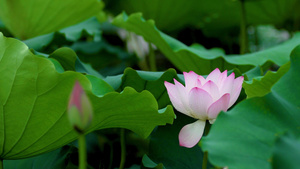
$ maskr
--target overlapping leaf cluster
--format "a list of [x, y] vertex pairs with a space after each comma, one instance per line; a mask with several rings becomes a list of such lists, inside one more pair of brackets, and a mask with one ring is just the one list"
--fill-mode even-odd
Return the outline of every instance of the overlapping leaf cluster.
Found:
[[[147, 0], [143, 1], [123, 0], [106, 1], [90, 0], [83, 1], [73, 0], [60, 1], [56, 0], [42, 2], [37, 0], [21, 1], [0, 0], [0, 160], [4, 160], [4, 168], [30, 168], [34, 166], [38, 168], [77, 168], [70, 156], [76, 152], [76, 147], [68, 144], [76, 140], [77, 136], [68, 123], [66, 115], [68, 98], [75, 80], [80, 81], [91, 100], [95, 115], [91, 126], [86, 132], [96, 134], [90, 145], [97, 145], [99, 150], [106, 153], [105, 146], [115, 147], [114, 136], [115, 128], [126, 128], [137, 134], [127, 133], [127, 147], [135, 147], [135, 156], [138, 160], [127, 164], [129, 168], [192, 168], [201, 168], [203, 151], [208, 151], [210, 167], [249, 168], [295, 168], [299, 165], [294, 157], [299, 154], [300, 102], [298, 98], [300, 91], [299, 85], [300, 45], [299, 21], [300, 15], [295, 8], [300, 3], [295, 0], [264, 0], [260, 1], [244, 0], [237, 1], [205, 0], [187, 2], [182, 0]], [[236, 75], [245, 77], [242, 93], [236, 105], [227, 112], [222, 112], [213, 125], [209, 134], [200, 141], [199, 145], [190, 149], [178, 146], [178, 132], [184, 125], [194, 120], [173, 110], [163, 81], [173, 82], [174, 78], [183, 83], [182, 71], [193, 71], [204, 76], [215, 69], [234, 71]], [[291, 37], [284, 42], [267, 49], [245, 54], [231, 54], [224, 48], [206, 48], [207, 44], [202, 41], [189, 46], [179, 40], [182, 32], [200, 30], [203, 38], [209, 41], [211, 37], [218, 38], [225, 44], [233, 31], [232, 39], [240, 37], [238, 33], [241, 17], [240, 12], [241, 4], [245, 6], [248, 25], [254, 27], [261, 24], [270, 24], [290, 31]], [[159, 67], [159, 72], [141, 70], [143, 62], [149, 60], [150, 55], [141, 59], [125, 49], [126, 45], [119, 36], [123, 30], [142, 36], [148, 42], [153, 44], [157, 50], [153, 54]], [[89, 160], [90, 167], [107, 168], [118, 166], [112, 158], [109, 163], [97, 159], [95, 164]], [[294, 10], [294, 15], [289, 12]]]

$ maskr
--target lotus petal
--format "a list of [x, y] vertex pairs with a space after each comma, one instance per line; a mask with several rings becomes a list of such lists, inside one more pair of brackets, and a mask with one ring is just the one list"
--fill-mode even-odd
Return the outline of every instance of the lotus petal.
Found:
[[203, 134], [206, 122], [207, 121], [197, 120], [196, 122], [186, 125], [182, 128], [179, 134], [179, 142], [180, 146], [182, 146], [190, 148], [194, 146], [198, 143], [201, 138]]

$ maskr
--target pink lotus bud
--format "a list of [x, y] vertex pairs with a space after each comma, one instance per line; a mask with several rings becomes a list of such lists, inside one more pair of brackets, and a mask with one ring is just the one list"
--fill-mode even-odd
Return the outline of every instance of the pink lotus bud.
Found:
[[179, 134], [179, 141], [181, 146], [188, 147], [192, 147], [197, 144], [202, 137], [206, 121], [207, 119], [212, 124], [215, 120], [219, 113], [222, 111], [226, 112], [236, 101], [241, 91], [244, 78], [243, 76], [236, 78], [234, 72], [227, 77], [227, 70], [221, 73], [219, 69], [217, 68], [208, 75], [205, 80], [204, 76], [200, 76], [193, 72], [192, 71], [188, 73], [184, 72], [185, 86], [180, 83], [174, 79], [175, 85], [169, 82], [165, 82], [166, 87], [171, 101], [176, 110], [184, 114], [197, 119], [197, 121], [193, 123], [187, 125], [182, 128]]
[[88, 128], [92, 120], [93, 116], [93, 112], [91, 103], [89, 99], [81, 86], [77, 80], [76, 82], [71, 93], [68, 108], [68, 116], [70, 123], [75, 130], [80, 133], [81, 133], [87, 128]]

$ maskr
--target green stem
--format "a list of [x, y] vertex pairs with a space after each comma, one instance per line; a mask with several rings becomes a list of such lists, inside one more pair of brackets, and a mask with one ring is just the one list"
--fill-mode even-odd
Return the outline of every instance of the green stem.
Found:
[[247, 33], [247, 26], [246, 13], [245, 4], [245, 0], [240, 0], [241, 8], [241, 14], [240, 31], [240, 54], [244, 54], [248, 52], [248, 49], [247, 44], [248, 46], [247, 40], [248, 42]]
[[110, 142], [109, 144], [110, 148], [110, 160], [109, 167], [107, 168], [111, 169], [113, 164], [113, 146]]
[[[207, 169], [208, 157], [208, 153], [209, 152], [205, 151], [203, 156], [202, 169]], [[207, 120], [206, 123], [204, 132], [204, 136], [208, 135], [208, 134], [210, 130], [211, 125]]]
[[87, 161], [86, 148], [86, 143], [85, 136], [84, 134], [80, 134], [78, 139], [79, 153], [79, 169], [86, 169], [87, 165]]
[[141, 60], [143, 61], [138, 62], [138, 66], [139, 66], [141, 70], [147, 71], [151, 70], [150, 69], [147, 64], [147, 61], [145, 60]]
[[202, 169], [207, 169], [208, 153], [206, 152], [204, 152], [203, 161], [202, 165]]
[[149, 59], [150, 71], [157, 71], [156, 62], [156, 60], [154, 50], [150, 42], [149, 45]]
[[124, 169], [125, 162], [126, 158], [126, 152], [125, 137], [125, 130], [123, 129], [121, 129], [120, 135], [121, 151], [121, 159], [119, 169]]

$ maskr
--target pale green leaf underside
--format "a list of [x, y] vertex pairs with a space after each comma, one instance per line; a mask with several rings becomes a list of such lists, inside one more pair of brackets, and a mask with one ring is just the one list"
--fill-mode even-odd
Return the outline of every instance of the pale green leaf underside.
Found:
[[240, 55], [225, 55], [222, 51], [213, 49], [209, 50], [195, 46], [189, 47], [177, 40], [167, 35], [160, 31], [156, 28], [153, 20], [149, 20], [145, 21], [142, 17], [141, 13], [136, 13], [129, 16], [128, 17], [126, 13], [122, 13], [114, 19], [113, 24], [120, 27], [133, 32], [144, 37], [148, 41], [156, 45], [167, 58], [178, 68], [182, 71], [188, 71], [192, 70], [199, 74], [208, 74], [217, 67], [222, 70], [226, 69], [230, 70], [234, 68], [239, 68], [243, 73], [253, 67], [263, 65], [269, 61], [273, 62], [278, 65], [282, 65], [288, 62], [290, 53], [294, 47], [298, 45], [300, 40], [300, 33], [296, 33], [293, 38], [286, 42], [282, 44], [272, 48], [262, 51], [250, 54]]
[[[68, 98], [75, 80], [79, 81], [85, 89], [91, 99], [94, 109], [94, 118], [91, 127], [86, 131], [89, 132], [99, 129], [117, 127], [129, 129], [144, 137], [148, 136], [155, 126], [173, 122], [174, 114], [170, 105], [164, 110], [158, 111], [158, 106], [156, 100], [150, 92], [146, 91], [139, 93], [131, 88], [125, 88], [121, 94], [114, 92], [107, 93], [102, 97], [98, 97], [93, 94], [91, 82], [83, 75], [79, 73], [70, 71], [62, 73], [58, 73], [51, 61], [45, 58], [33, 55], [28, 49], [26, 45], [16, 39], [6, 38], [0, 33], [0, 140], [0, 157], [3, 159], [16, 159], [29, 157], [50, 151], [62, 146], [76, 139], [77, 135], [72, 129], [69, 124], [66, 112]], [[101, 87], [97, 86], [97, 95], [105, 93], [99, 91]], [[97, 83], [92, 85], [102, 85], [106, 88], [107, 83]]]
[[36, 0], [25, 0], [27, 1], [19, 0], [0, 0], [0, 17], [5, 26], [10, 30], [13, 35], [19, 38], [23, 39], [27, 39], [60, 30], [61, 29], [80, 22], [89, 18], [95, 15], [102, 10], [102, 3], [97, 0], [87, 0], [83, 1], [79, 0], [42, 0], [44, 1]]

